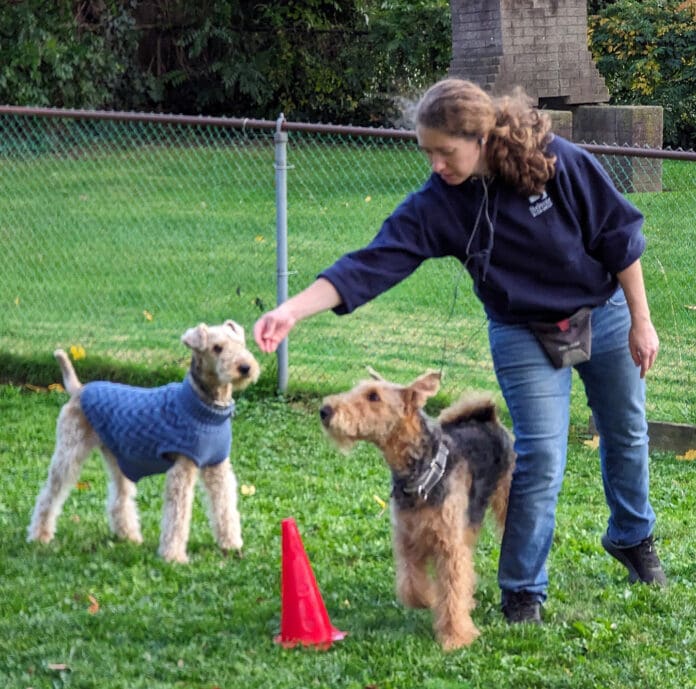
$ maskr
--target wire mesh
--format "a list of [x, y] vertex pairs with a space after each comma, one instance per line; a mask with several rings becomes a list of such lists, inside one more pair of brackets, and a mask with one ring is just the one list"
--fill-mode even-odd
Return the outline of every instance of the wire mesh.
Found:
[[[250, 331], [257, 317], [276, 302], [274, 127], [213, 125], [208, 122], [127, 120], [5, 113], [0, 113], [0, 164], [3, 192], [0, 196], [0, 350], [22, 357], [44, 357], [60, 346], [120, 361], [157, 365], [187, 361], [179, 336], [193, 324], [234, 318]], [[368, 365], [404, 383], [429, 368], [443, 369], [446, 393], [473, 387], [496, 388], [486, 337], [485, 317], [470, 288], [470, 280], [455, 260], [427, 261], [413, 276], [350, 316], [339, 319], [329, 312], [304, 322], [294, 330], [289, 342], [290, 388], [343, 389], [364, 376]], [[288, 147], [288, 252], [289, 294], [295, 294], [344, 252], [367, 243], [393, 208], [428, 177], [428, 165], [411, 138], [348, 134], [324, 125], [317, 131], [290, 131]], [[652, 375], [649, 411], [651, 417], [687, 423], [696, 422], [696, 290], [693, 274], [696, 239], [696, 161], [602, 155], [618, 186], [645, 213], [648, 248], [642, 261], [655, 323], [663, 346]], [[261, 356], [262, 365], [271, 372], [273, 359]]]

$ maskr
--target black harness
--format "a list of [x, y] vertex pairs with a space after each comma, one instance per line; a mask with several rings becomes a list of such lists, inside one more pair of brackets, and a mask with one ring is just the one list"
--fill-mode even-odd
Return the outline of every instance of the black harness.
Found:
[[441, 436], [439, 440], [432, 438], [437, 444], [437, 448], [432, 448], [431, 460], [418, 460], [414, 462], [408, 475], [400, 476], [394, 473], [392, 475], [392, 496], [399, 508], [414, 508], [418, 504], [426, 503], [432, 506], [440, 504], [445, 496], [442, 481], [450, 467], [448, 460], [450, 452]]

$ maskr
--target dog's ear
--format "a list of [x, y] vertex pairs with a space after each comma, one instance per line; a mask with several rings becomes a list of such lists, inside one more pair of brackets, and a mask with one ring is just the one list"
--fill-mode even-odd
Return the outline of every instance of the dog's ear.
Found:
[[366, 369], [368, 372], [371, 378], [378, 381], [384, 381], [384, 378], [374, 369], [370, 366], [367, 366]]
[[245, 333], [244, 329], [241, 325], [230, 319], [225, 321], [224, 325], [230, 328], [238, 337], [245, 338]]
[[441, 374], [438, 372], [429, 372], [420, 376], [406, 388], [410, 393], [412, 401], [418, 408], [422, 408], [428, 399], [436, 394], [440, 388]]
[[205, 349], [207, 345], [207, 339], [208, 331], [206, 323], [200, 323], [197, 327], [188, 329], [182, 336], [181, 341], [191, 349], [200, 351]]

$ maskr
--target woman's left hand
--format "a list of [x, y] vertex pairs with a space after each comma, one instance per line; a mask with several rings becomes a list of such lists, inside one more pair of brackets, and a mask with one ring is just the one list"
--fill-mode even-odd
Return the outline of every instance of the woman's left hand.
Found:
[[642, 379], [655, 362], [659, 349], [659, 339], [656, 331], [651, 321], [647, 320], [632, 324], [629, 334], [629, 347], [631, 355], [636, 365], [641, 367], [640, 375]]

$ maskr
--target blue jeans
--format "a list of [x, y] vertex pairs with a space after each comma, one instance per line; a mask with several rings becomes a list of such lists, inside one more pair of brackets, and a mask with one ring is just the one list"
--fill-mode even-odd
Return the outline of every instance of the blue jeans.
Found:
[[[566, 462], [572, 372], [570, 368], [555, 369], [532, 332], [525, 325], [509, 325], [489, 320], [489, 340], [496, 375], [512, 419], [517, 457], [499, 563], [498, 579], [504, 602], [507, 592], [527, 591], [536, 593], [540, 601], [545, 600], [548, 581], [546, 562], [551, 547], [555, 523], [555, 512]], [[575, 367], [584, 385], [587, 398], [600, 438], [599, 452], [605, 497], [609, 508], [608, 537], [617, 546], [633, 546], [651, 534], [655, 523], [655, 515], [649, 501], [648, 441], [645, 413], [645, 384], [630, 355], [628, 344], [630, 316], [623, 291], [619, 289], [608, 302], [592, 310], [592, 359]]]

